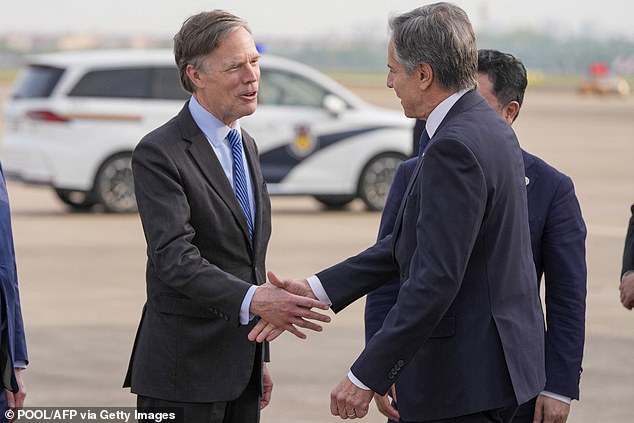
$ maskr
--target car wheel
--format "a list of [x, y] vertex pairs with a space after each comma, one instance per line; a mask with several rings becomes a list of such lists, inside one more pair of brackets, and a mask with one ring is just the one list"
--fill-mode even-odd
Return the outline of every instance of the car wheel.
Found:
[[397, 153], [385, 153], [371, 159], [366, 165], [360, 175], [358, 187], [358, 192], [359, 196], [364, 202], [368, 210], [379, 211], [383, 209], [396, 170], [399, 165], [406, 157]]
[[356, 198], [350, 195], [317, 195], [313, 197], [327, 209], [332, 210], [339, 210], [343, 208]]
[[91, 192], [73, 190], [54, 188], [55, 192], [58, 198], [65, 204], [69, 206], [74, 210], [79, 211], [85, 211], [89, 209], [97, 203], [97, 202]]
[[113, 156], [104, 162], [100, 168], [97, 174], [94, 191], [99, 201], [107, 212], [116, 213], [126, 213], [135, 212], [137, 209], [131, 166], [131, 158], [130, 154], [124, 153]]

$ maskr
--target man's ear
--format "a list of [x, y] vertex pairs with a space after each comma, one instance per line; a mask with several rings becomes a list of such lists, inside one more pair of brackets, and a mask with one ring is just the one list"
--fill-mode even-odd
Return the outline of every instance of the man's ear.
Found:
[[421, 83], [423, 88], [427, 88], [433, 80], [433, 70], [429, 64], [425, 63], [421, 63], [417, 65], [416, 71]]
[[186, 74], [192, 83], [192, 84], [198, 88], [200, 88], [202, 83], [201, 78], [201, 74], [193, 65], [189, 64], [188, 64], [186, 68]]
[[510, 124], [514, 123], [513, 122], [516, 118], [519, 113], [520, 107], [520, 103], [514, 100], [514, 101], [509, 102], [506, 106], [505, 105], [502, 111], [502, 115], [503, 119], [507, 121]]

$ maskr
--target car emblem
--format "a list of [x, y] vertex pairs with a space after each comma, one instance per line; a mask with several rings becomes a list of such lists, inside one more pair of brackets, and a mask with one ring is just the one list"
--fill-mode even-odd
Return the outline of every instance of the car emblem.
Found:
[[295, 129], [295, 138], [291, 144], [290, 143], [290, 148], [293, 154], [297, 157], [302, 158], [307, 156], [314, 151], [317, 147], [317, 141], [310, 133], [310, 126], [306, 125], [298, 125]]

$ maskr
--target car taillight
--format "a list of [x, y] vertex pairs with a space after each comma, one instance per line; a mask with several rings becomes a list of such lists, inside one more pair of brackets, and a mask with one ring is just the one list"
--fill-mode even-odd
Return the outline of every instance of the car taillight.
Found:
[[67, 122], [70, 120], [54, 112], [47, 110], [31, 110], [26, 113], [27, 117], [34, 120], [50, 122]]

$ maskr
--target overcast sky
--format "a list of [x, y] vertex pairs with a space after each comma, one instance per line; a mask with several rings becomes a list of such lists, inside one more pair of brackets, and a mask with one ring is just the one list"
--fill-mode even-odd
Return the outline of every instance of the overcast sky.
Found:
[[[95, 31], [120, 34], [131, 33], [173, 35], [186, 17], [197, 12], [214, 8], [225, 9], [246, 18], [250, 23], [256, 38], [282, 35], [296, 37], [375, 32], [381, 36], [387, 33], [387, 16], [393, 12], [404, 12], [429, 2], [407, 0], [180, 0], [4, 0], [0, 14], [0, 32], [72, 32]], [[618, 35], [634, 40], [634, 0], [455, 0], [454, 4], [461, 6], [468, 13], [477, 32], [488, 28], [503, 29], [519, 27], [541, 30], [546, 28], [561, 34], [587, 34]]]

